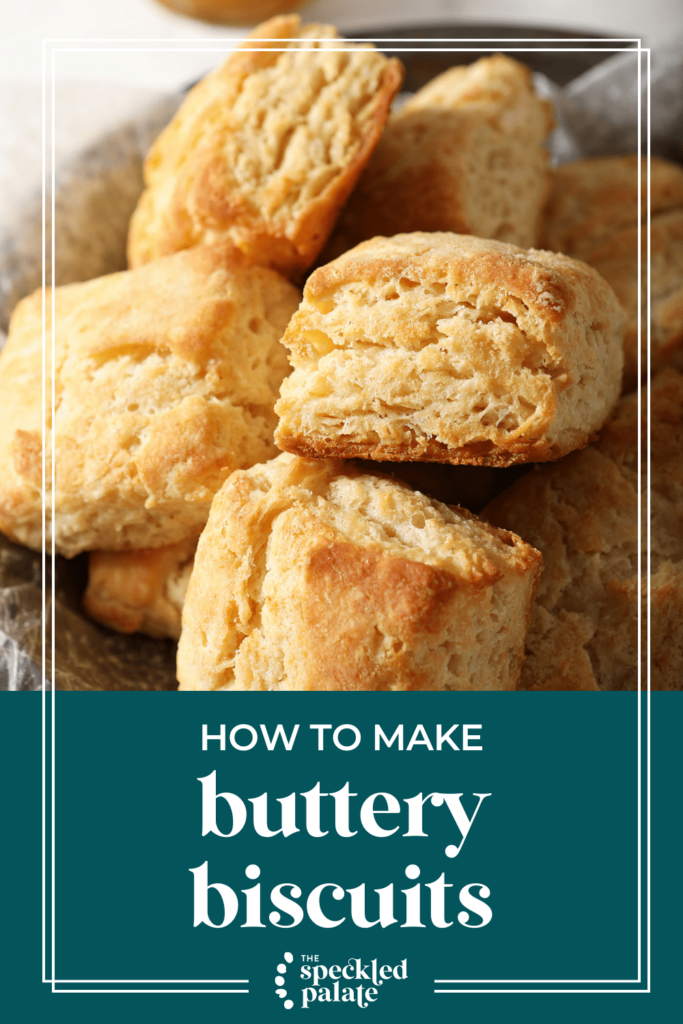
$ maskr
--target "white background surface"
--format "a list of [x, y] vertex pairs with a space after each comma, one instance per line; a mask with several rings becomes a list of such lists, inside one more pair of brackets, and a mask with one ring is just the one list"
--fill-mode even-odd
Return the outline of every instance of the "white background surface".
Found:
[[[683, 28], [683, 2], [677, 0], [511, 0], [316, 0], [304, 8], [305, 19], [328, 21], [340, 26], [352, 28], [392, 23], [407, 24], [425, 21], [492, 22], [592, 30], [616, 35], [643, 36], [647, 46], [661, 44]], [[240, 35], [240, 31], [205, 24], [176, 14], [152, 0], [2, 0], [0, 19], [3, 53], [0, 65], [0, 80], [40, 81], [40, 41], [42, 37], [114, 38], [155, 37], [192, 39]], [[145, 67], [121, 65], [119, 81], [138, 86], [169, 88], [176, 84], [165, 68], [151, 54]], [[104, 81], [111, 72], [104, 67], [97, 77]]]
[[[243, 30], [211, 25], [177, 15], [153, 0], [0, 0], [0, 233], [40, 183], [42, 39], [164, 39], [209, 40], [234, 39], [244, 34]], [[514, 24], [599, 32], [617, 36], [642, 36], [645, 45], [657, 46], [683, 34], [683, 0], [581, 0], [569, 3], [558, 0], [516, 0], [506, 3], [495, 0], [315, 0], [304, 7], [304, 19], [332, 22], [341, 29], [434, 22]], [[60, 156], [65, 157], [84, 146], [163, 92], [178, 89], [221, 60], [220, 54], [190, 53], [184, 55], [153, 53], [83, 55], [62, 53], [58, 55], [57, 115]]]
[[[578, 29], [616, 35], [642, 36], [646, 46], [664, 43], [683, 31], [683, 2], [677, 0], [516, 0], [318, 0], [306, 4], [302, 13], [307, 20], [325, 20], [343, 29], [428, 22], [489, 23]], [[214, 26], [177, 14], [153, 0], [1, 0], [0, 15], [2, 51], [0, 81], [40, 82], [40, 42], [42, 38], [152, 38], [201, 39], [240, 36], [243, 31]], [[131, 85], [168, 89], [180, 84], [160, 55], [150, 54], [144, 66], [128, 65], [122, 60], [116, 80]], [[111, 81], [111, 70], [103, 67], [95, 78]], [[197, 67], [200, 71], [206, 62], [197, 57]]]

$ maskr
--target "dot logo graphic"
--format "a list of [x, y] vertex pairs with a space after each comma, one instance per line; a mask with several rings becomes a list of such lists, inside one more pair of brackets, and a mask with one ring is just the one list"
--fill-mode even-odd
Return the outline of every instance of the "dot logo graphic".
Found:
[[290, 952], [284, 952], [284, 962], [277, 965], [277, 974], [275, 978], [276, 994], [280, 999], [284, 1000], [284, 1008], [288, 1010], [292, 1009], [294, 1004], [292, 1000], [287, 998], [287, 989], [284, 987], [286, 979], [287, 966], [293, 962], [293, 954]]
[[377, 1001], [387, 983], [408, 980], [408, 962], [405, 958], [397, 964], [382, 964], [377, 957], [365, 963], [361, 958], [350, 957], [344, 962], [333, 964], [323, 963], [320, 954], [294, 954], [285, 951], [282, 963], [277, 964], [277, 973], [275, 979], [275, 994], [281, 999], [286, 1010], [293, 1010], [295, 1003], [304, 1010], [313, 1004], [336, 1003], [351, 1004], [363, 1009]]

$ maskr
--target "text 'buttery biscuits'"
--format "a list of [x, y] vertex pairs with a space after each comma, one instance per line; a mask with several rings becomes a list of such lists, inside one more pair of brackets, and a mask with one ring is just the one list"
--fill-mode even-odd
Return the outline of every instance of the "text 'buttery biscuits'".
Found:
[[[240, 252], [226, 244], [175, 254], [136, 269], [58, 288], [46, 299], [46, 432], [48, 533], [52, 509], [56, 550], [69, 557], [89, 549], [121, 550], [165, 546], [197, 534], [205, 522], [213, 495], [232, 471], [273, 455], [274, 401], [288, 365], [280, 339], [299, 298], [298, 290], [272, 270], [249, 266]], [[42, 293], [37, 292], [20, 302], [12, 316], [8, 340], [0, 356], [0, 528], [12, 539], [40, 550], [42, 535]], [[50, 352], [52, 300], [54, 304], [55, 402], [51, 409]], [[50, 492], [52, 443], [56, 454], [56, 494]]]
[[592, 268], [561, 255], [461, 235], [416, 233], [367, 241], [313, 274], [306, 284], [302, 306], [292, 319], [284, 337], [294, 371], [281, 388], [276, 444], [284, 450], [308, 457], [356, 457], [395, 461], [415, 460], [497, 466], [554, 460], [586, 444], [607, 419], [619, 396], [623, 361], [622, 342], [626, 318], [611, 288]]
[[388, 477], [366, 474], [343, 462], [303, 460], [286, 454], [266, 464], [234, 473], [217, 495], [199, 544], [185, 604], [178, 654], [178, 676], [182, 689], [237, 690], [508, 690], [516, 687], [524, 651], [524, 641], [541, 563], [540, 554], [512, 533], [492, 528], [461, 508], [444, 505]]
[[302, 27], [298, 15], [273, 18], [256, 29], [217, 70], [211, 73], [191, 91], [179, 111], [152, 147], [144, 167], [146, 189], [131, 220], [128, 251], [130, 266], [200, 244], [228, 238], [254, 262], [295, 277], [312, 264], [325, 242], [341, 209], [378, 141], [404, 72], [399, 61], [385, 57], [370, 44], [354, 45], [343, 41], [331, 25], [309, 24]]

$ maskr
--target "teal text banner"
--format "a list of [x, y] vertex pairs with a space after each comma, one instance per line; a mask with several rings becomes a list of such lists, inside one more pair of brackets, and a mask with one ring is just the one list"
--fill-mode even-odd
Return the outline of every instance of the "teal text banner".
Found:
[[[218, 1012], [235, 1021], [267, 1021], [313, 1014], [338, 1021], [361, 1011], [376, 1020], [409, 1021], [420, 1011], [452, 1018], [473, 1004], [484, 1021], [504, 1000], [531, 1020], [552, 1002], [554, 1020], [572, 1019], [570, 1007], [616, 1003], [622, 1020], [646, 1020], [655, 995], [648, 994], [647, 718], [644, 698], [639, 743], [639, 695], [537, 694], [103, 694], [60, 694], [46, 700], [45, 979], [41, 983], [41, 695], [9, 695], [3, 700], [4, 754], [14, 848], [26, 854], [12, 865], [10, 956], [22, 952], [11, 980], [12, 998], [34, 1005], [42, 1020], [79, 1020], [87, 1005], [103, 1021], [114, 1005], [130, 1016], [160, 999], [171, 1021], [191, 1012]], [[680, 711], [679, 695], [654, 695], [653, 764], [666, 764], [666, 735]], [[675, 785], [667, 770], [659, 775], [653, 807], [661, 806], [659, 843], [674, 824], [664, 794]], [[665, 929], [659, 935], [659, 998], [664, 996]], [[665, 847], [661, 846], [656, 885], [664, 886]]]

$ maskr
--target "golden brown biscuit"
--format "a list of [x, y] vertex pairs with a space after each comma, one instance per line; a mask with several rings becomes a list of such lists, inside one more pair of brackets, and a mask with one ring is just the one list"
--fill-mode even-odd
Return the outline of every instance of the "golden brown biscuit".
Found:
[[[533, 613], [520, 686], [531, 689], [621, 690], [637, 688], [638, 594], [638, 394], [623, 399], [614, 418], [602, 432], [599, 443], [554, 465], [533, 470], [483, 510], [482, 515], [495, 524], [518, 532], [543, 552], [544, 570]], [[651, 557], [652, 639], [652, 686], [658, 689], [680, 689], [683, 684], [683, 466], [680, 455], [683, 445], [683, 377], [674, 370], [664, 370], [652, 383]], [[648, 511], [643, 497], [644, 522]]]
[[283, 384], [276, 411], [280, 417], [275, 443], [285, 450], [307, 457], [362, 457], [385, 461], [436, 461], [497, 466], [553, 460], [586, 444], [612, 411], [620, 392], [625, 316], [611, 289], [594, 270], [567, 257], [454, 234], [420, 232], [365, 242], [309, 277], [302, 302], [283, 339], [295, 371]]
[[[588, 158], [556, 167], [552, 173], [552, 191], [544, 214], [543, 247], [592, 263], [592, 254], [612, 239], [622, 230], [633, 228], [638, 224], [638, 205], [639, 199], [638, 176], [640, 163], [641, 182], [640, 195], [642, 223], [647, 219], [647, 162], [633, 155]], [[662, 158], [652, 158], [650, 181], [652, 217], [683, 207], [683, 168]]]
[[526, 247], [537, 243], [541, 214], [549, 188], [545, 139], [553, 123], [549, 105], [535, 96], [530, 69], [505, 55], [482, 58], [470, 66], [453, 67], [428, 83], [390, 118], [381, 140], [341, 217], [327, 252], [329, 260], [372, 236], [417, 231], [449, 231], [510, 242]]
[[145, 163], [145, 189], [130, 225], [129, 260], [131, 267], [197, 244], [229, 239], [255, 263], [276, 268], [287, 276], [297, 276], [312, 263], [328, 237], [338, 213], [357, 180], [381, 134], [391, 102], [402, 81], [402, 67], [396, 59], [388, 60], [370, 45], [346, 44], [331, 26], [312, 24], [301, 27], [298, 15], [273, 18], [256, 29], [223, 64], [192, 90], [174, 119], [156, 141]]
[[[587, 158], [553, 170], [553, 190], [545, 215], [544, 244], [549, 248], [589, 262], [612, 286], [630, 318], [625, 338], [624, 391], [630, 390], [638, 384], [638, 229], [639, 166], [641, 175], [641, 331], [642, 373], [646, 371], [647, 312], [647, 162], [634, 156]], [[683, 168], [666, 160], [653, 158], [651, 162], [651, 204], [652, 366], [655, 371], [668, 362], [677, 360], [683, 332]]]
[[234, 473], [216, 497], [207, 526], [201, 537], [183, 613], [183, 626], [178, 652], [178, 676], [182, 689], [332, 690], [515, 689], [540, 562], [539, 553], [508, 532], [494, 530], [463, 509], [440, 504], [387, 477], [364, 474], [339, 461], [309, 461], [284, 454], [272, 462]]
[[[651, 361], [654, 372], [668, 363], [680, 361], [683, 342], [683, 209], [658, 215], [651, 219], [650, 242]], [[592, 254], [590, 262], [613, 288], [629, 317], [629, 322], [624, 343], [624, 389], [629, 390], [637, 385], [638, 377], [638, 226], [625, 229]], [[644, 226], [641, 231], [641, 330], [642, 374], [647, 370], [648, 235]]]
[[142, 632], [154, 637], [167, 637], [176, 639], [180, 636], [181, 615], [196, 550], [197, 538], [190, 538], [177, 544], [161, 548], [122, 552], [96, 551], [90, 553], [88, 583], [83, 599], [83, 607], [87, 614], [101, 623], [123, 633]]
[[[248, 266], [244, 257], [230, 246], [219, 245], [176, 254], [139, 269], [59, 288], [54, 292], [56, 353], [54, 439], [56, 454], [55, 536], [57, 550], [69, 557], [87, 549], [123, 550], [164, 546], [196, 533], [205, 523], [213, 494], [236, 467], [249, 465], [274, 453], [272, 439], [275, 422], [272, 406], [288, 362], [279, 340], [299, 297], [296, 289], [273, 271]], [[0, 357], [0, 528], [18, 542], [41, 547], [41, 383], [42, 295], [38, 292], [19, 303], [12, 318], [8, 341]], [[47, 298], [49, 348], [51, 297]], [[47, 451], [52, 447], [48, 421]]]

